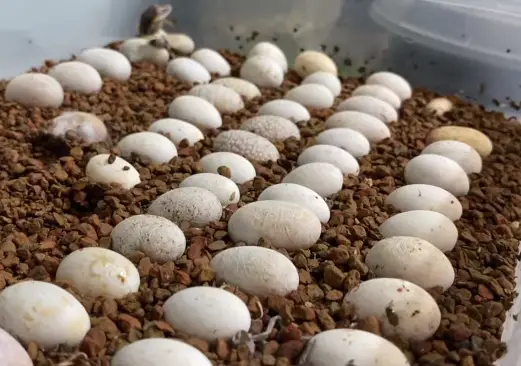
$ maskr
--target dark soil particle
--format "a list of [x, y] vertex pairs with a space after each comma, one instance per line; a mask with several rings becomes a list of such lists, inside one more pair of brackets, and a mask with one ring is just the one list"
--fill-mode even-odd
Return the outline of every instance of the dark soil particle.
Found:
[[[276, 144], [282, 156], [278, 162], [254, 163], [258, 173], [254, 180], [240, 186], [241, 201], [225, 210], [222, 220], [201, 229], [181, 225], [187, 237], [188, 249], [176, 263], [156, 264], [139, 251], [130, 258], [138, 267], [142, 281], [140, 292], [119, 300], [83, 297], [68, 283], [57, 283], [77, 296], [91, 315], [92, 327], [80, 347], [42, 350], [37, 344], [28, 344], [27, 349], [36, 365], [109, 365], [111, 357], [122, 346], [142, 338], [171, 337], [182, 339], [204, 352], [217, 365], [287, 366], [296, 364], [308, 337], [329, 329], [354, 326], [380, 335], [380, 324], [376, 318], [356, 319], [353, 308], [341, 304], [344, 294], [372, 276], [363, 260], [372, 242], [379, 239], [378, 226], [393, 213], [383, 204], [387, 194], [404, 185], [403, 170], [408, 160], [420, 153], [427, 135], [434, 127], [450, 124], [475, 127], [488, 135], [494, 143], [494, 152], [485, 159], [482, 174], [472, 174], [470, 195], [461, 198], [465, 214], [456, 224], [461, 234], [455, 249], [447, 254], [456, 272], [455, 284], [446, 292], [431, 291], [442, 311], [442, 325], [429, 341], [408, 343], [400, 339], [392, 339], [406, 354], [414, 365], [490, 365], [506, 350], [500, 339], [505, 314], [514, 299], [514, 272], [521, 230], [521, 126], [508, 121], [498, 113], [484, 111], [482, 107], [457, 101], [455, 109], [442, 117], [426, 116], [421, 112], [435, 93], [416, 89], [413, 98], [404, 103], [399, 121], [390, 125], [393, 137], [373, 147], [370, 154], [360, 159], [360, 176], [345, 176], [343, 190], [328, 200], [332, 210], [331, 219], [323, 228], [321, 239], [311, 249], [289, 254], [299, 271], [301, 283], [297, 291], [285, 297], [272, 296], [265, 298], [249, 296], [232, 287], [226, 287], [247, 302], [253, 318], [252, 333], [261, 333], [273, 316], [280, 315], [282, 320], [266, 342], [257, 343], [255, 353], [251, 353], [245, 343], [238, 346], [223, 340], [211, 343], [182, 334], [166, 323], [163, 317], [162, 303], [173, 293], [190, 286], [206, 284], [215, 285], [215, 275], [209, 264], [211, 257], [232, 245], [227, 235], [227, 220], [238, 207], [255, 200], [263, 188], [279, 182], [294, 166], [299, 153], [314, 142], [314, 136], [324, 129], [324, 121], [334, 110], [311, 110], [312, 119], [301, 127], [302, 141], [292, 139]], [[153, 121], [167, 116], [167, 106], [177, 96], [187, 92], [192, 86], [181, 83], [155, 65], [135, 63], [130, 81], [124, 83], [105, 78], [101, 94], [90, 96], [67, 92], [61, 109], [24, 108], [4, 100], [5, 80], [0, 85], [0, 289], [27, 278], [54, 282], [55, 272], [62, 258], [76, 249], [93, 246], [110, 247], [110, 234], [113, 227], [127, 217], [145, 212], [146, 208], [157, 196], [177, 186], [187, 176], [201, 171], [198, 160], [210, 152], [215, 131], [193, 147], [181, 145], [179, 156], [167, 164], [152, 165], [135, 158], [130, 161], [141, 174], [142, 183], [128, 192], [114, 185], [88, 185], [84, 172], [87, 160], [98, 153], [119, 153], [104, 143], [86, 146], [73, 139], [59, 142], [41, 136], [51, 120], [65, 110], [77, 110], [97, 114], [106, 124], [112, 140], [116, 142], [128, 133], [146, 130]], [[301, 79], [291, 71], [280, 89], [263, 89], [261, 98], [247, 102], [245, 109], [233, 115], [223, 115], [223, 130], [237, 128], [244, 119], [253, 115], [264, 102], [280, 97]], [[243, 57], [223, 51], [236, 76]], [[361, 80], [344, 79], [341, 99], [346, 98]], [[218, 173], [229, 177], [229, 169], [221, 166]], [[45, 71], [54, 63], [50, 61], [39, 71]], [[391, 308], [387, 316], [395, 317]]]

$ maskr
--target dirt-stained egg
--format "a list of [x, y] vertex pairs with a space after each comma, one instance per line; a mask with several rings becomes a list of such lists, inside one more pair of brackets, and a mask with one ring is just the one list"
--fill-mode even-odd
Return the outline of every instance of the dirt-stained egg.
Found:
[[93, 183], [103, 183], [107, 184], [116, 183], [121, 185], [125, 189], [130, 189], [141, 182], [139, 173], [132, 165], [125, 160], [112, 154], [100, 154], [91, 158], [87, 164], [86, 169], [86, 175], [89, 181]]

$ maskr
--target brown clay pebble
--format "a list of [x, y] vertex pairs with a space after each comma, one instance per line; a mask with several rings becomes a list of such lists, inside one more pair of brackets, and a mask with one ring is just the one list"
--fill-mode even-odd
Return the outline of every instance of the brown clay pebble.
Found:
[[[234, 245], [227, 234], [227, 221], [239, 207], [256, 200], [262, 190], [281, 181], [295, 166], [299, 153], [314, 143], [314, 136], [324, 130], [324, 121], [334, 113], [333, 109], [310, 110], [312, 119], [300, 125], [301, 141], [293, 138], [275, 144], [281, 156], [277, 162], [253, 163], [257, 172], [255, 180], [239, 185], [242, 200], [225, 208], [222, 219], [201, 228], [191, 227], [189, 222], [179, 223], [186, 236], [187, 250], [176, 262], [154, 263], [144, 253], [136, 252], [128, 257], [138, 267], [141, 277], [140, 292], [117, 300], [81, 296], [71, 283], [58, 283], [79, 298], [91, 316], [93, 326], [80, 346], [44, 349], [33, 343], [26, 346], [36, 366], [67, 365], [109, 365], [111, 357], [124, 345], [143, 338], [172, 337], [183, 340], [203, 351], [215, 365], [296, 365], [308, 337], [329, 329], [353, 326], [379, 335], [382, 329], [377, 318], [356, 319], [353, 307], [342, 303], [344, 295], [363, 281], [373, 277], [364, 260], [372, 242], [382, 239], [377, 228], [394, 212], [384, 205], [385, 198], [395, 189], [404, 185], [404, 168], [408, 160], [420, 154], [430, 131], [444, 125], [472, 127], [486, 134], [493, 141], [494, 151], [484, 159], [482, 174], [472, 174], [470, 193], [460, 199], [465, 212], [456, 224], [461, 235], [453, 251], [446, 253], [456, 272], [455, 284], [445, 292], [431, 291], [441, 309], [441, 326], [431, 339], [418, 343], [392, 339], [410, 358], [412, 365], [491, 365], [506, 349], [500, 341], [502, 323], [514, 297], [514, 271], [521, 230], [521, 126], [507, 121], [500, 113], [488, 112], [479, 106], [458, 101], [454, 109], [440, 117], [422, 115], [423, 108], [435, 93], [417, 89], [412, 98], [403, 103], [400, 120], [390, 125], [391, 138], [374, 145], [369, 154], [360, 159], [360, 176], [346, 176], [342, 190], [328, 199], [332, 219], [323, 228], [320, 240], [309, 249], [287, 253], [299, 271], [300, 287], [286, 296], [252, 297], [229, 285], [224, 287], [245, 301], [252, 314], [252, 334], [262, 333], [276, 315], [282, 318], [263, 342], [256, 342], [254, 351], [247, 341], [234, 343], [222, 340], [213, 343], [181, 333], [165, 322], [162, 305], [172, 294], [190, 286], [220, 286], [209, 263], [213, 256]], [[164, 164], [150, 164], [136, 156], [125, 159], [140, 173], [141, 183], [129, 191], [115, 185], [89, 183], [85, 176], [85, 166], [91, 157], [107, 153], [112, 164], [120, 153], [107, 142], [87, 146], [78, 140], [48, 139], [44, 133], [53, 119], [65, 110], [79, 110], [97, 115], [104, 120], [114, 143], [128, 134], [147, 130], [151, 123], [167, 116], [168, 105], [176, 97], [187, 93], [191, 87], [168, 75], [165, 68], [137, 62], [127, 83], [105, 78], [100, 94], [90, 96], [67, 91], [61, 108], [27, 108], [4, 100], [6, 81], [1, 81], [0, 118], [0, 289], [29, 278], [54, 281], [57, 268], [64, 256], [80, 248], [96, 246], [111, 248], [111, 228], [132, 215], [145, 214], [149, 205], [155, 198], [176, 187], [189, 175], [201, 173], [200, 158], [212, 152], [212, 142], [219, 131], [207, 131], [205, 139], [192, 145], [180, 144], [178, 156]], [[262, 96], [246, 102], [246, 108], [234, 114], [224, 115], [221, 131], [240, 128], [242, 121], [254, 116], [261, 105], [270, 100], [283, 98], [285, 92], [299, 83], [301, 79], [290, 70], [281, 88], [262, 90]], [[343, 79], [340, 99], [345, 99], [361, 82], [356, 79]], [[236, 76], [244, 57], [222, 50]], [[217, 172], [226, 177], [232, 176], [229, 168], [221, 165]], [[55, 62], [48, 62], [36, 71], [46, 72]], [[263, 238], [258, 245], [271, 247], [271, 243]]]

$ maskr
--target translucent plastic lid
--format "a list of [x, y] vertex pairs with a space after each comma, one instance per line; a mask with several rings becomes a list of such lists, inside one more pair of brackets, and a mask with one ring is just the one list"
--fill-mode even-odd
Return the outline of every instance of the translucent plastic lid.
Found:
[[507, 68], [521, 69], [521, 4], [520, 0], [385, 0], [375, 0], [371, 8], [371, 16], [374, 21], [391, 32], [426, 46], [469, 58], [483, 61]]

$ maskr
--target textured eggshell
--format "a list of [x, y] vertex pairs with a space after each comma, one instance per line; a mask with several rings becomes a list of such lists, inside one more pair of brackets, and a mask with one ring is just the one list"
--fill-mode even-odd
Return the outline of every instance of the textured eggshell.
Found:
[[86, 94], [94, 94], [99, 92], [102, 86], [103, 82], [99, 73], [95, 68], [88, 64], [77, 61], [63, 62], [55, 66], [49, 71], [49, 75], [57, 80], [62, 86], [65, 91], [75, 91]]
[[219, 152], [232, 152], [240, 155], [250, 160], [265, 161], [275, 161], [279, 159], [280, 155], [276, 147], [267, 139], [248, 131], [238, 130], [228, 130], [220, 133], [214, 140], [213, 145], [215, 150]]
[[332, 115], [325, 121], [325, 129], [342, 128], [349, 128], [359, 132], [365, 136], [371, 143], [377, 143], [391, 136], [390, 131], [387, 125], [379, 119], [366, 113], [355, 111], [341, 111], [343, 112], [338, 112]]
[[198, 187], [206, 189], [217, 196], [224, 207], [238, 202], [240, 198], [240, 192], [238, 186], [230, 179], [221, 175], [213, 173], [198, 173], [190, 176], [184, 179], [179, 185], [180, 188], [185, 187]]
[[253, 165], [244, 157], [234, 153], [228, 152], [217, 152], [204, 156], [200, 161], [204, 172], [218, 174], [218, 167], [226, 167], [230, 169], [231, 173], [230, 179], [236, 183], [241, 184], [254, 179], [256, 175], [256, 171]]
[[240, 77], [249, 81], [260, 87], [278, 87], [282, 84], [284, 77], [284, 71], [274, 59], [263, 55], [255, 55], [245, 61], [240, 70]]
[[370, 142], [363, 134], [355, 130], [347, 128], [333, 128], [321, 132], [316, 138], [317, 143], [323, 145], [332, 145], [343, 149], [356, 158], [369, 154], [370, 150]]
[[282, 183], [292, 183], [304, 186], [314, 191], [322, 197], [328, 197], [340, 191], [343, 185], [343, 175], [340, 169], [332, 164], [324, 162], [316, 162], [314, 163], [309, 163], [298, 167], [293, 170], [283, 178]]
[[211, 49], [205, 48], [201, 48], [192, 53], [191, 58], [198, 62], [202, 65], [211, 73], [215, 73], [221, 76], [226, 76], [230, 75], [231, 69], [230, 65], [226, 59], [220, 54], [216, 51]]
[[244, 103], [240, 95], [232, 89], [222, 85], [214, 84], [207, 84], [203, 85], [199, 85], [192, 88], [188, 93], [190, 95], [199, 97], [204, 99], [211, 103], [221, 113], [234, 113], [244, 108]]
[[441, 320], [441, 313], [436, 302], [428, 292], [419, 286], [405, 280], [389, 278], [378, 278], [362, 282], [345, 296], [344, 301], [355, 306], [357, 315], [361, 319], [371, 316], [376, 317], [380, 322], [383, 334], [387, 336], [398, 335], [406, 339], [416, 341], [424, 341], [433, 335], [439, 327]]
[[413, 210], [394, 215], [388, 219], [380, 226], [379, 230], [383, 237], [387, 238], [395, 236], [407, 236], [420, 238], [429, 242], [443, 252], [447, 252], [453, 249], [458, 239], [458, 230], [452, 221], [444, 215], [438, 212], [426, 210]]
[[180, 142], [185, 139], [188, 141], [189, 146], [193, 146], [198, 141], [204, 140], [204, 136], [202, 132], [195, 126], [187, 122], [178, 119], [172, 118], [166, 118], [155, 121], [149, 128], [149, 131], [152, 132], [164, 134], [167, 137], [177, 146], [179, 146]]
[[255, 98], [261, 96], [260, 89], [254, 84], [246, 80], [234, 77], [223, 77], [225, 78], [220, 78], [213, 81], [212, 84], [222, 85], [231, 89], [238, 93], [242, 97], [247, 100]]
[[132, 165], [123, 159], [116, 156], [114, 162], [110, 163], [109, 154], [99, 154], [90, 159], [86, 167], [86, 175], [90, 182], [95, 183], [104, 183], [108, 184], [113, 183], [118, 183], [125, 189], [130, 189], [141, 182], [139, 173]]
[[170, 61], [167, 66], [167, 73], [173, 76], [177, 79], [183, 82], [192, 83], [206, 83], [211, 80], [211, 76], [207, 69], [202, 65], [198, 62], [189, 58], [185, 57], [179, 57]]
[[233, 242], [243, 242], [249, 245], [257, 245], [261, 238], [268, 239], [271, 244], [277, 248], [283, 248], [289, 250], [307, 249], [314, 245], [320, 237], [321, 231], [321, 224], [319, 219], [312, 211], [301, 205], [288, 201], [267, 200], [253, 202], [243, 206], [233, 213], [228, 222], [228, 233]]
[[76, 250], [68, 255], [61, 261], [56, 273], [56, 280], [61, 281], [67, 281], [73, 284], [76, 289], [82, 294], [94, 297], [101, 296], [107, 298], [119, 299], [131, 293], [138, 291], [140, 284], [140, 276], [138, 271], [134, 264], [122, 255], [114, 251], [99, 247], [88, 247]]
[[308, 76], [316, 72], [321, 71], [330, 73], [336, 76], [338, 75], [337, 67], [333, 60], [323, 52], [309, 50], [300, 53], [296, 58], [294, 67], [296, 72], [303, 78]]
[[385, 102], [372, 96], [366, 95], [359, 95], [357, 96], [353, 96], [340, 103], [337, 107], [337, 111], [356, 111], [368, 114], [373, 116], [385, 123], [390, 123], [398, 120], [398, 113], [392, 106]]
[[316, 145], [309, 147], [302, 151], [297, 160], [297, 165], [303, 165], [311, 163], [321, 162], [330, 163], [336, 166], [344, 174], [349, 174], [358, 175], [360, 168], [356, 159], [346, 151], [338, 147], [331, 145]]
[[62, 105], [64, 98], [63, 88], [57, 80], [45, 74], [37, 73], [27, 73], [14, 77], [7, 85], [5, 92], [5, 100], [15, 102], [28, 107], [46, 107], [57, 108]]
[[482, 169], [482, 159], [478, 152], [471, 146], [459, 141], [451, 140], [441, 140], [432, 143], [423, 149], [422, 154], [434, 154], [444, 156], [454, 161], [460, 165], [467, 174], [476, 173], [480, 173]]
[[428, 113], [430, 113], [434, 114], [438, 116], [442, 116], [446, 113], [451, 111], [452, 110], [454, 106], [452, 102], [448, 99], [443, 97], [438, 97], [440, 98], [435, 98], [430, 101], [426, 106], [425, 108]]
[[472, 128], [460, 126], [444, 126], [433, 130], [429, 134], [426, 139], [427, 144], [442, 140], [453, 140], [463, 142], [472, 147], [483, 157], [490, 155], [493, 149], [493, 146], [491, 141], [485, 134], [478, 130]]
[[299, 282], [299, 277], [297, 269], [293, 263], [287, 257], [275, 250], [256, 246], [239, 246], [222, 251], [213, 257], [209, 265], [215, 270], [217, 278], [233, 286], [237, 286], [242, 290], [251, 295], [265, 296], [270, 295], [277, 295], [284, 296], [297, 289]]
[[0, 327], [18, 339], [25, 344], [35, 342], [46, 349], [60, 345], [76, 346], [80, 344], [91, 326], [89, 315], [81, 303], [67, 291], [50, 283], [30, 280], [16, 283], [5, 288], [0, 294]]
[[215, 129], [222, 126], [222, 118], [219, 112], [211, 103], [204, 99], [199, 97], [188, 95], [184, 95], [176, 98], [171, 102], [168, 109], [168, 113], [170, 117], [182, 120], [192, 124], [202, 130]]
[[381, 240], [375, 244], [369, 251], [366, 256], [365, 263], [369, 268], [377, 277], [392, 278], [399, 278], [413, 283], [427, 290], [432, 288], [439, 287], [445, 291], [453, 284], [455, 276], [454, 271], [448, 258], [437, 248], [427, 241], [419, 238], [408, 236], [395, 236]]
[[259, 196], [258, 201], [270, 200], [285, 201], [301, 205], [313, 212], [322, 223], [328, 223], [330, 216], [330, 210], [325, 200], [312, 190], [306, 187], [297, 184], [289, 183], [279, 183], [271, 186], [263, 190]]
[[106, 76], [121, 81], [125, 81], [130, 78], [132, 69], [130, 62], [122, 53], [111, 49], [101, 48], [92, 48], [82, 51], [77, 58], [77, 61], [83, 62], [88, 64], [95, 68], [99, 72], [101, 76]]
[[374, 85], [372, 84], [382, 85], [392, 90], [395, 94], [399, 96], [402, 101], [411, 98], [412, 94], [412, 88], [408, 81], [401, 76], [397, 74], [390, 72], [383, 71], [374, 73], [367, 78], [366, 84]]
[[288, 63], [285, 55], [281, 49], [273, 43], [265, 42], [260, 42], [255, 44], [253, 48], [248, 52], [247, 58], [250, 58], [254, 56], [260, 55], [265, 56], [271, 58], [278, 63], [281, 68], [282, 68], [283, 72], [287, 72], [288, 68]]
[[310, 75], [309, 75], [302, 80], [301, 84], [319, 84], [324, 86], [329, 89], [333, 96], [335, 97], [339, 95], [341, 91], [342, 86], [341, 85], [340, 79], [336, 76], [328, 72], [322, 71], [318, 71]]
[[122, 138], [117, 145], [123, 157], [128, 158], [134, 153], [149, 160], [153, 163], [158, 164], [167, 163], [173, 158], [177, 156], [177, 150], [174, 143], [166, 137], [158, 133], [146, 131], [129, 134]]
[[297, 102], [304, 106], [309, 108], [324, 109], [329, 108], [333, 105], [334, 101], [334, 97], [328, 88], [320, 84], [313, 84], [304, 84], [297, 86], [290, 90], [286, 93], [284, 98], [290, 100]]
[[195, 47], [195, 44], [191, 37], [185, 34], [179, 33], [163, 33], [163, 37], [166, 39], [173, 49], [184, 54], [189, 54], [193, 52]]
[[126, 257], [130, 257], [133, 252], [139, 251], [144, 253], [153, 261], [161, 263], [178, 259], [184, 252], [186, 248], [186, 240], [183, 232], [175, 223], [161, 216], [149, 215], [134, 215], [123, 220], [114, 227], [111, 234], [112, 249]]
[[142, 366], [146, 365], [155, 366], [179, 365], [186, 366], [212, 366], [212, 362], [200, 351], [196, 348], [184, 342], [178, 340], [162, 338], [151, 338], [147, 339], [142, 339], [131, 343], [118, 350], [111, 361], [111, 366]]
[[167, 218], [177, 224], [187, 221], [194, 227], [203, 227], [213, 221], [220, 220], [222, 213], [222, 207], [218, 197], [208, 190], [198, 187], [184, 187], [171, 190], [161, 195], [152, 202], [148, 209], [147, 214], [161, 216]]
[[300, 140], [300, 132], [296, 124], [289, 120], [282, 117], [270, 115], [263, 115], [261, 116], [257, 116], [247, 120], [241, 125], [240, 129], [254, 133], [271, 141], [276, 141], [285, 140], [291, 137], [294, 137]]
[[399, 96], [394, 92], [386, 86], [375, 84], [365, 84], [367, 85], [362, 85], [356, 88], [352, 93], [353, 96], [366, 95], [374, 97], [383, 101], [387, 103], [396, 109], [400, 109], [402, 102]]
[[404, 177], [407, 184], [425, 184], [434, 185], [444, 189], [450, 192], [455, 196], [462, 196], [468, 194], [470, 185], [467, 175], [463, 169], [454, 161], [441, 155], [427, 154], [422, 154], [410, 160], [405, 167]]
[[73, 132], [82, 140], [86, 143], [89, 144], [106, 140], [108, 137], [108, 132], [105, 125], [96, 115], [88, 113], [76, 111], [67, 111], [53, 119], [51, 127], [48, 132], [55, 136], [64, 138], [69, 131]]
[[144, 61], [153, 63], [162, 66], [166, 66], [171, 58], [168, 50], [151, 45], [147, 39], [141, 38], [126, 39], [119, 48], [119, 51], [125, 55], [129, 60], [131, 62], [137, 62]]
[[242, 331], [249, 331], [251, 324], [251, 316], [248, 307], [239, 297], [224, 289], [202, 286], [198, 286], [184, 289], [174, 294], [164, 303], [163, 307], [166, 321], [177, 330], [197, 338], [212, 341], [219, 339], [231, 339], [238, 333]]
[[[304, 352], [304, 365], [321, 366], [345, 366], [351, 364], [354, 366], [410, 366], [408, 360], [401, 350], [392, 343], [384, 338], [372, 333], [355, 329], [332, 329], [320, 333], [311, 338]], [[350, 360], [347, 364], [345, 360]]]
[[296, 102], [290, 100], [280, 99], [276, 99], [268, 102], [262, 105], [258, 111], [258, 115], [274, 115], [285, 118], [295, 123], [306, 122], [311, 118], [308, 110], [302, 105]]
[[399, 188], [392, 192], [386, 199], [385, 204], [393, 206], [397, 210], [404, 212], [419, 210], [425, 210], [437, 212], [445, 216], [451, 220], [456, 221], [461, 217], [463, 209], [461, 204], [455, 196], [446, 190], [436, 186], [424, 184], [411, 184]]
[[5, 366], [33, 366], [33, 363], [26, 350], [22, 347], [20, 343], [7, 332], [0, 328], [0, 365]]

